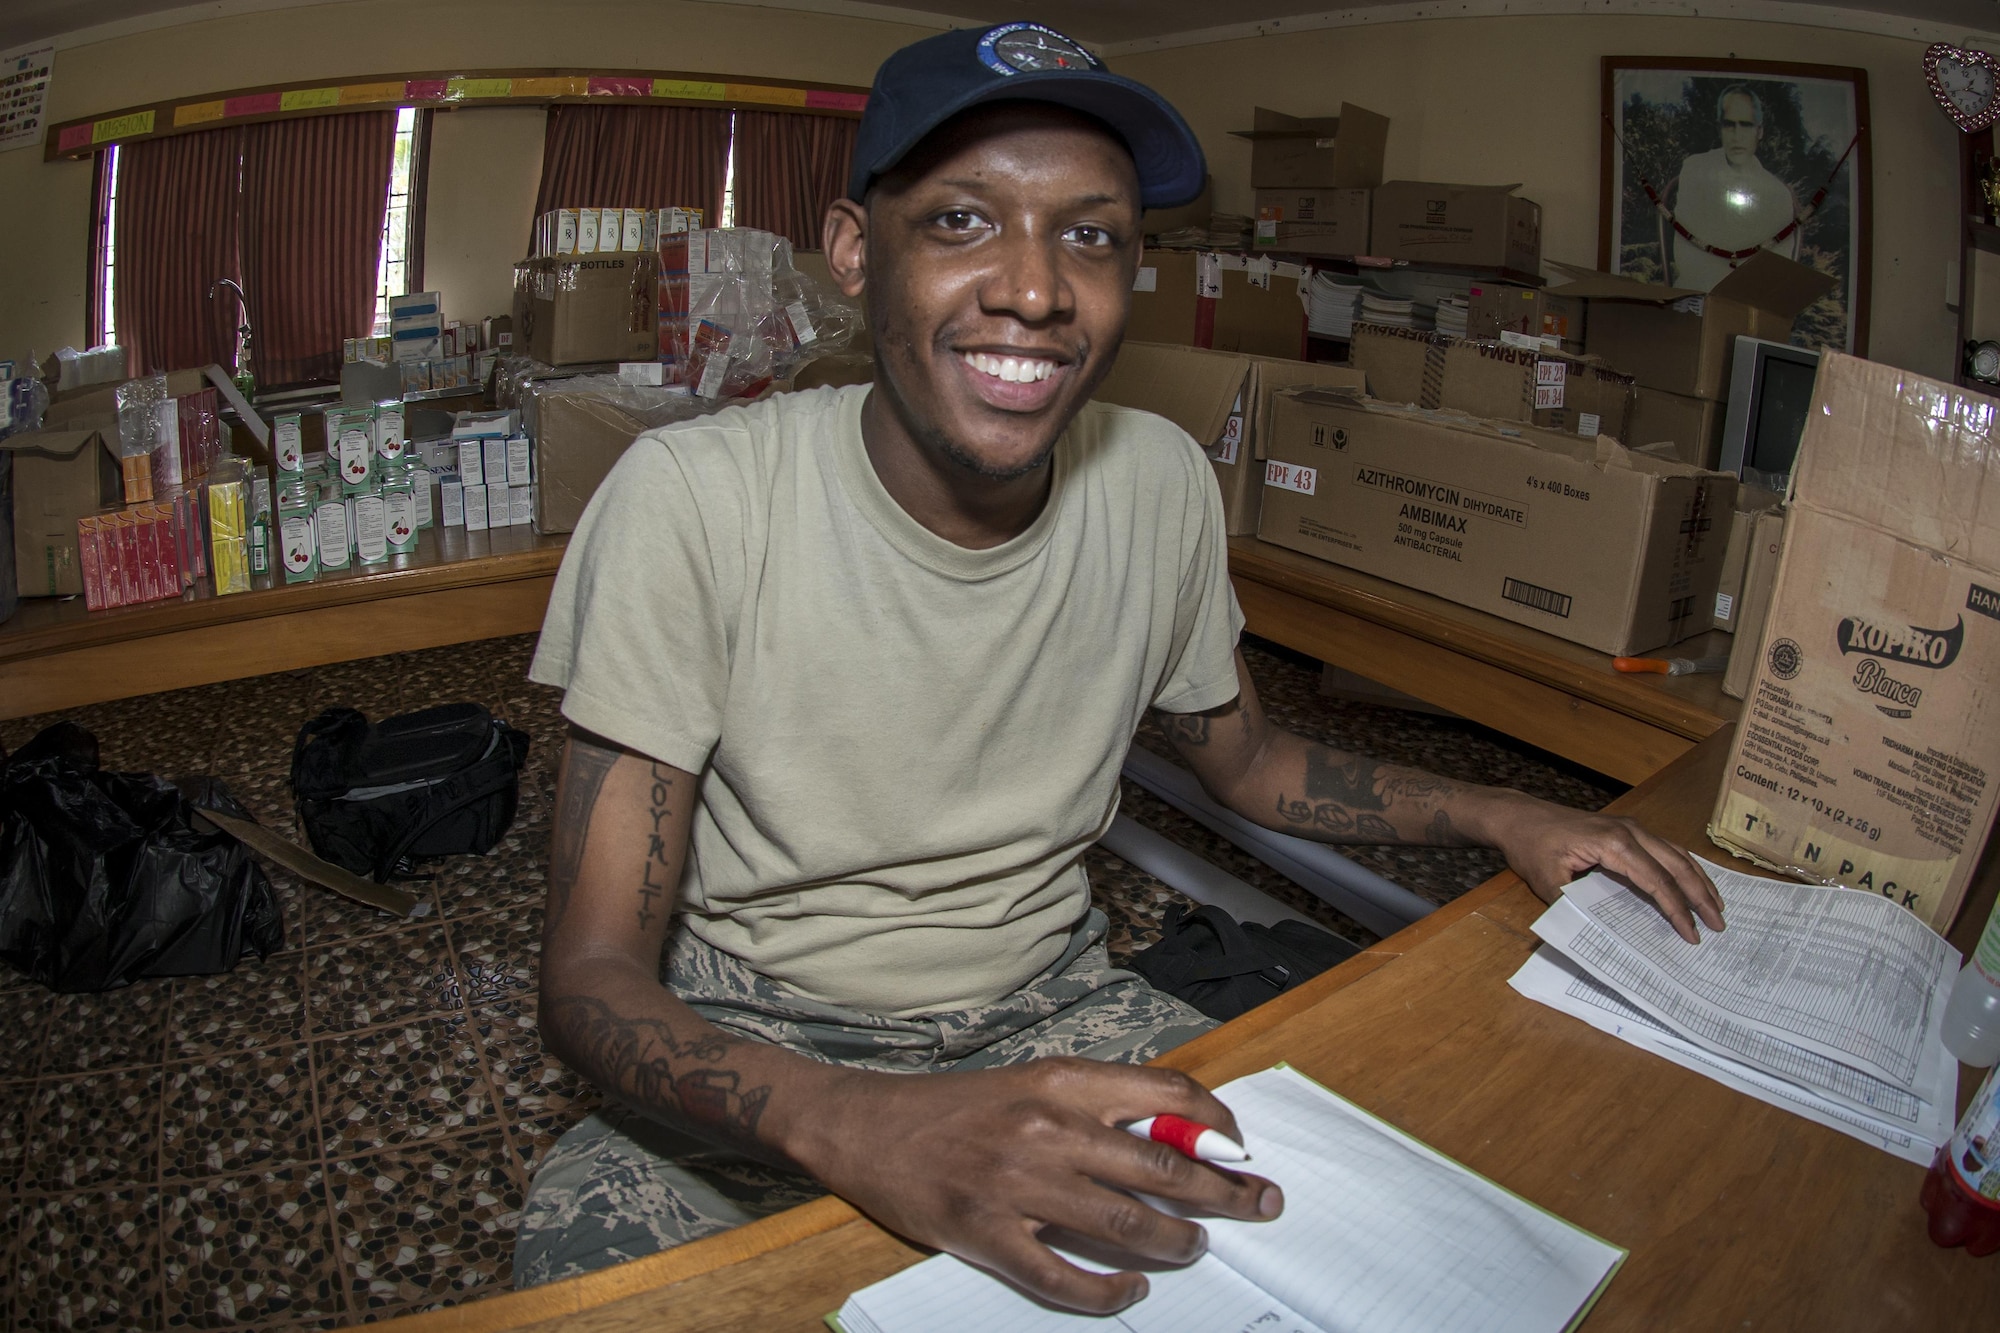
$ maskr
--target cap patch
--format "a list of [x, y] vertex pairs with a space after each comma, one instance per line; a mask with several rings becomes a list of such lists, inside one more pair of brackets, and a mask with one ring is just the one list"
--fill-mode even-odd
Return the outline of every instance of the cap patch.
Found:
[[1102, 69], [1101, 63], [1072, 39], [1046, 26], [1028, 22], [1016, 22], [989, 29], [979, 40], [977, 51], [982, 63], [998, 74], [1035, 73], [1065, 70], [1085, 71]]

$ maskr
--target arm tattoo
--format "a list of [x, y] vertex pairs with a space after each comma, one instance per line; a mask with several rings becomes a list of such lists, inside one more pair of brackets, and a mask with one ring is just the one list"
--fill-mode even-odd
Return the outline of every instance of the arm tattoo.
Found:
[[769, 1086], [745, 1088], [741, 1074], [726, 1063], [738, 1040], [713, 1031], [683, 1038], [663, 1020], [622, 1016], [599, 998], [575, 994], [556, 997], [543, 1015], [563, 1049], [593, 1081], [636, 1107], [683, 1121], [703, 1137], [762, 1153], [755, 1133], [772, 1091]]
[[674, 779], [664, 766], [656, 762], [651, 765], [649, 801], [650, 831], [648, 837], [648, 850], [639, 891], [638, 924], [644, 929], [660, 915], [655, 909], [655, 898], [669, 903], [674, 886], [670, 880], [670, 854], [660, 831], [662, 825], [672, 814], [670, 803]]
[[1169, 740], [1178, 748], [1202, 748], [1209, 744], [1211, 736], [1211, 718], [1205, 713], [1163, 715], [1164, 729]]
[[[1423, 843], [1431, 845], [1464, 845], [1446, 812], [1436, 803], [1456, 791], [1450, 782], [1421, 773], [1395, 772], [1361, 756], [1347, 756], [1319, 745], [1307, 750], [1303, 797], [1293, 798], [1281, 792], [1276, 803], [1280, 819], [1320, 838], [1359, 843]], [[1432, 812], [1426, 825], [1401, 829], [1390, 816], [1414, 807], [1420, 815], [1428, 806]]]
[[549, 904], [545, 930], [552, 932], [566, 910], [582, 859], [593, 811], [605, 780], [619, 757], [618, 753], [573, 736], [566, 750], [559, 778], [549, 877]]

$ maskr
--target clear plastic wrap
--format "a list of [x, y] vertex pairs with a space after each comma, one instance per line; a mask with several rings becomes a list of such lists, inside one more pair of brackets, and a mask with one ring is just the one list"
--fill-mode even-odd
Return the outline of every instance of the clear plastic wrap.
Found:
[[790, 241], [772, 233], [744, 228], [693, 231], [660, 240], [659, 353], [672, 379], [698, 398], [711, 401], [755, 396], [775, 381], [788, 378], [807, 362], [847, 346], [860, 322], [854, 307], [793, 266]]
[[0, 438], [19, 432], [39, 429], [49, 403], [49, 393], [41, 380], [30, 377], [19, 377], [0, 382]]
[[160, 405], [169, 399], [167, 379], [163, 374], [131, 380], [113, 391], [117, 410], [119, 453], [126, 458], [150, 455], [158, 443]]

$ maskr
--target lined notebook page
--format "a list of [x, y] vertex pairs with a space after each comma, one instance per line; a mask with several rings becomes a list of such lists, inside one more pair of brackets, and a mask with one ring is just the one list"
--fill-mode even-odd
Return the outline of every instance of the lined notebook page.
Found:
[[1153, 1333], [1554, 1333], [1569, 1326], [1618, 1264], [1624, 1252], [1517, 1198], [1283, 1066], [1225, 1084], [1216, 1094], [1235, 1112], [1257, 1171], [1286, 1189], [1286, 1212], [1270, 1224], [1207, 1219], [1211, 1252], [1186, 1269], [1149, 1273], [1150, 1296], [1116, 1317], [1096, 1318], [1046, 1309], [992, 1277], [949, 1256], [938, 1256], [855, 1294], [838, 1316], [849, 1333], [909, 1333], [946, 1328], [1008, 1333], [1063, 1333], [1089, 1326]]
[[[1113, 1317], [1087, 1316], [1048, 1309], [952, 1256], [938, 1255], [856, 1294], [839, 1314], [846, 1333], [932, 1333], [937, 1330], [977, 1330], [981, 1333], [1074, 1333], [1081, 1329], [1127, 1330], [1131, 1333], [1333, 1333], [1308, 1322], [1210, 1255], [1183, 1269], [1148, 1273], [1150, 1292], [1145, 1300]], [[1072, 1262], [1095, 1271], [1108, 1271], [1104, 1266], [1070, 1254]]]
[[1553, 1333], [1568, 1326], [1623, 1257], [1623, 1251], [1519, 1199], [1418, 1141], [1365, 1113], [1289, 1068], [1279, 1067], [1234, 1081], [1216, 1092], [1238, 1117], [1256, 1170], [1286, 1190], [1286, 1212], [1269, 1224], [1208, 1220], [1211, 1255], [1328, 1329], [1357, 1333]]

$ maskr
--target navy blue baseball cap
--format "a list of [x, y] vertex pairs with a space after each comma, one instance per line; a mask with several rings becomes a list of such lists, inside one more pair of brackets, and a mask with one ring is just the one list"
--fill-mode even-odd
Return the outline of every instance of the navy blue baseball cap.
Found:
[[859, 128], [848, 188], [849, 197], [860, 202], [873, 180], [896, 165], [939, 125], [973, 106], [1005, 100], [1031, 100], [1061, 105], [1098, 119], [1125, 141], [1136, 165], [1144, 208], [1176, 207], [1197, 199], [1206, 181], [1205, 159], [1198, 141], [1178, 112], [1159, 94], [1137, 82], [1114, 74], [1073, 39], [1037, 23], [1015, 22], [984, 29], [958, 29], [917, 42], [891, 55], [878, 70]]

